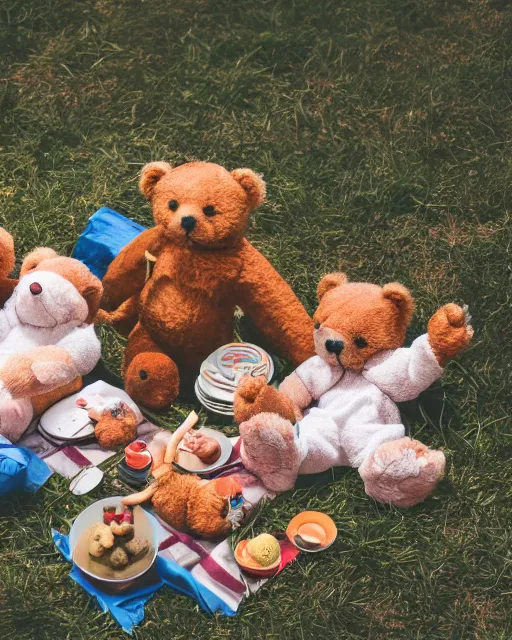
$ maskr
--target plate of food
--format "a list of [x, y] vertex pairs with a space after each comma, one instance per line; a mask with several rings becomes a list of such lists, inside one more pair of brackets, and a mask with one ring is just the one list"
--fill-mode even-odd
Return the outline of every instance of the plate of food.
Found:
[[94, 580], [119, 589], [125, 589], [148, 571], [154, 563], [158, 550], [158, 536], [154, 518], [137, 505], [133, 510], [122, 506], [122, 497], [116, 496], [97, 501], [85, 509], [75, 520], [70, 532], [69, 542], [73, 560], [80, 570]]
[[230, 458], [232, 451], [232, 445], [230, 440], [221, 432], [205, 427], [201, 427], [200, 429], [187, 432], [184, 436], [178, 447], [176, 459], [174, 462], [179, 469], [189, 472], [199, 474], [204, 473], [208, 473], [226, 464]]

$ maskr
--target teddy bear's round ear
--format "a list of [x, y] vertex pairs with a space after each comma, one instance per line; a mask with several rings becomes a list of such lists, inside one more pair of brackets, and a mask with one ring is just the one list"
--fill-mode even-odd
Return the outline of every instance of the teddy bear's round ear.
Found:
[[383, 294], [384, 298], [391, 300], [398, 309], [401, 322], [405, 328], [408, 326], [412, 318], [414, 307], [414, 301], [411, 294], [408, 289], [399, 283], [395, 282], [387, 284], [383, 287]]
[[338, 286], [346, 284], [348, 280], [347, 276], [344, 273], [338, 272], [325, 275], [320, 281], [317, 287], [317, 297], [320, 302], [322, 298], [328, 291]]
[[59, 255], [51, 248], [39, 247], [30, 252], [24, 259], [21, 267], [20, 274], [20, 278], [30, 271], [36, 268], [43, 260], [55, 258]]
[[154, 162], [147, 164], [143, 167], [139, 184], [140, 190], [146, 199], [150, 200], [153, 194], [154, 188], [157, 183], [164, 175], [172, 170], [172, 168], [167, 162]]
[[240, 184], [246, 193], [247, 198], [250, 210], [252, 211], [262, 204], [266, 196], [266, 185], [262, 177], [250, 169], [244, 168], [240, 169], [236, 169], [231, 172], [232, 177]]

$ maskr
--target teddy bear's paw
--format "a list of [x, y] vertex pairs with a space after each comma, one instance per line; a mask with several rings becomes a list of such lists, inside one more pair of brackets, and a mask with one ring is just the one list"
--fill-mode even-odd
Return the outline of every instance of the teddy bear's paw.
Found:
[[272, 491], [281, 492], [293, 488], [298, 472], [301, 461], [301, 454], [296, 436], [295, 427], [287, 420], [273, 413], [260, 413], [240, 425], [240, 434], [242, 442], [241, 455], [244, 466], [251, 472], [258, 476], [266, 487]]
[[238, 424], [250, 420], [252, 417], [261, 413], [274, 413], [294, 423], [296, 421], [295, 408], [291, 400], [274, 387], [267, 384], [266, 376], [261, 376], [253, 377], [247, 374], [240, 382], [235, 393], [234, 404], [234, 416], [235, 420]]
[[245, 374], [241, 379], [237, 387], [235, 400], [238, 398], [248, 403], [253, 403], [266, 385], [267, 381], [265, 376], [256, 376], [254, 377], [249, 374]]
[[44, 385], [55, 388], [55, 387], [66, 384], [75, 378], [78, 374], [75, 367], [72, 363], [45, 361], [37, 361], [32, 363], [31, 368], [34, 375], [39, 382]]
[[450, 303], [440, 308], [429, 321], [428, 330], [429, 342], [439, 363], [443, 365], [467, 348], [473, 336], [474, 332], [473, 328], [470, 323], [471, 319], [467, 305], [462, 307], [454, 303]]
[[150, 409], [160, 410], [170, 407], [178, 396], [180, 380], [176, 364], [167, 355], [160, 353], [149, 352], [137, 354], [131, 362], [124, 375], [126, 390], [129, 396], [137, 403]]
[[440, 451], [430, 449], [419, 441], [406, 437], [397, 440], [386, 442], [380, 445], [375, 452], [366, 459], [359, 468], [359, 472], [365, 483], [365, 490], [368, 495], [377, 501], [394, 505], [398, 507], [410, 507], [424, 500], [428, 497], [444, 474], [445, 466], [445, 455]]

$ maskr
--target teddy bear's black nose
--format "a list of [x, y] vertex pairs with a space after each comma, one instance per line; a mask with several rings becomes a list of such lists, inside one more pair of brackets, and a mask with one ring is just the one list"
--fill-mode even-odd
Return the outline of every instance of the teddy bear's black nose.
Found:
[[344, 342], [340, 340], [336, 340], [328, 339], [325, 343], [326, 350], [330, 353], [333, 353], [339, 355], [343, 349], [344, 347]]
[[194, 228], [196, 224], [196, 218], [192, 216], [184, 216], [181, 220], [181, 225], [183, 229], [187, 232], [187, 234], [191, 232]]
[[29, 289], [32, 295], [38, 295], [42, 293], [42, 287], [38, 282], [34, 282], [30, 284]]

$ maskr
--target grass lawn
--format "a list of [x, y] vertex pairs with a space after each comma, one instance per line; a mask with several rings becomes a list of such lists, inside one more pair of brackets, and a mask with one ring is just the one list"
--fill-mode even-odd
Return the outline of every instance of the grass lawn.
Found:
[[[382, 283], [398, 279], [412, 290], [418, 305], [409, 340], [423, 332], [430, 316], [443, 302], [467, 302], [472, 313], [475, 336], [471, 349], [448, 367], [443, 382], [403, 410], [410, 432], [428, 444], [443, 447], [448, 459], [447, 476], [431, 499], [407, 512], [385, 507], [367, 499], [357, 472], [344, 469], [282, 496], [266, 507], [254, 527], [255, 533], [283, 527], [296, 512], [306, 509], [326, 510], [338, 523], [339, 539], [327, 553], [303, 557], [243, 605], [235, 619], [206, 617], [192, 600], [163, 589], [147, 606], [145, 622], [133, 633], [137, 639], [385, 639], [511, 639], [511, 365], [512, 11], [505, 0], [189, 0], [185, 2], [153, 0], [5, 0], [0, 6], [0, 223], [14, 234], [19, 259], [35, 245], [48, 245], [68, 255], [89, 217], [101, 204], [128, 211], [138, 222], [151, 225], [151, 213], [137, 189], [139, 169], [150, 160], [208, 159], [229, 167], [248, 166], [264, 174], [269, 186], [268, 203], [254, 215], [247, 235], [292, 285], [309, 310], [315, 309], [315, 285], [323, 273], [342, 267], [352, 278]], [[50, 526], [63, 527], [95, 498], [75, 499], [56, 476], [35, 497], [16, 496], [0, 502], [0, 639], [121, 639], [122, 631], [68, 577], [69, 568], [52, 547]], [[102, 329], [107, 361], [117, 368], [123, 344], [118, 338]], [[99, 492], [104, 497], [116, 491], [109, 477]], [[170, 416], [169, 425], [176, 424], [179, 407]]]

